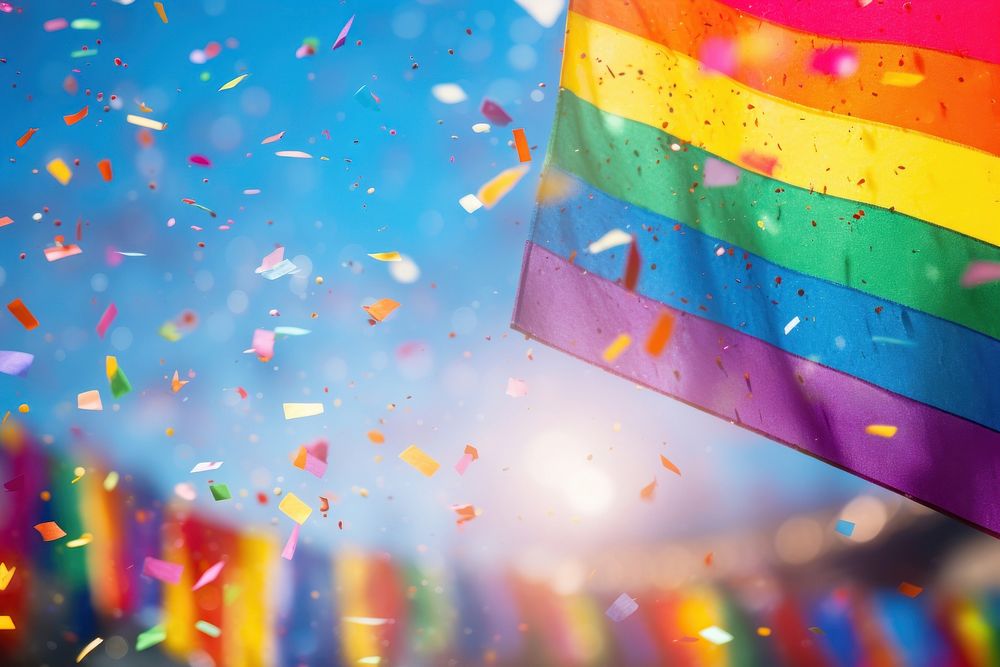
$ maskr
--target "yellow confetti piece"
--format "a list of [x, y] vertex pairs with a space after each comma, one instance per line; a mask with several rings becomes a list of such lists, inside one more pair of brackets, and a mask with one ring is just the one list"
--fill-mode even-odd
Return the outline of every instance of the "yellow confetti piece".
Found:
[[83, 533], [79, 538], [66, 542], [66, 548], [77, 548], [85, 546], [89, 544], [93, 541], [93, 535], [89, 533]]
[[441, 465], [429, 455], [413, 444], [399, 454], [399, 458], [426, 476], [430, 477], [434, 475]]
[[505, 195], [509, 193], [529, 170], [529, 165], [520, 165], [503, 171], [481, 187], [476, 195], [477, 199], [488, 209], [496, 205]]
[[126, 117], [126, 121], [131, 124], [150, 129], [160, 131], [164, 130], [167, 126], [166, 123], [158, 121], [141, 116], [132, 114], [128, 114]]
[[98, 637], [93, 640], [86, 646], [82, 649], [76, 658], [76, 663], [80, 663], [84, 658], [98, 646], [103, 642], [103, 638]]
[[284, 416], [286, 420], [318, 415], [324, 413], [324, 405], [321, 403], [283, 403]]
[[165, 12], [164, 5], [159, 1], [153, 3], [155, 9], [161, 20], [164, 24], [168, 24], [168, 19]]
[[376, 260], [384, 262], [396, 262], [401, 261], [402, 257], [398, 251], [371, 253], [367, 255]]
[[0, 631], [5, 630], [15, 630], [15, 626], [11, 617], [6, 615], [0, 615]]
[[65, 186], [69, 183], [72, 177], [72, 172], [66, 163], [60, 158], [55, 158], [46, 165], [47, 172], [61, 184]]
[[279, 505], [279, 510], [297, 523], [301, 525], [308, 519], [312, 512], [312, 508], [293, 493], [289, 492], [282, 500]]
[[10, 583], [16, 570], [16, 567], [12, 567], [8, 569], [5, 563], [0, 562], [0, 591], [5, 591]]
[[106, 492], [110, 492], [115, 489], [119, 481], [119, 474], [115, 471], [111, 471], [106, 476], [103, 483], [103, 487]]
[[249, 74], [243, 74], [231, 80], [219, 88], [220, 93], [222, 91], [231, 89], [235, 87], [240, 84], [243, 80], [249, 76]]
[[81, 466], [77, 466], [74, 470], [75, 478], [70, 482], [73, 484], [77, 483], [86, 473], [86, 468]]
[[890, 425], [873, 424], [866, 426], [865, 431], [867, 434], [885, 438], [891, 438], [896, 434], [898, 429], [896, 426]]
[[620, 333], [615, 339], [602, 353], [602, 357], [605, 362], [610, 363], [619, 357], [631, 344], [631, 337], [625, 333]]
[[918, 73], [904, 72], [898, 72], [888, 71], [883, 74], [881, 82], [884, 85], [900, 87], [913, 87], [919, 84], [925, 79], [924, 75]]

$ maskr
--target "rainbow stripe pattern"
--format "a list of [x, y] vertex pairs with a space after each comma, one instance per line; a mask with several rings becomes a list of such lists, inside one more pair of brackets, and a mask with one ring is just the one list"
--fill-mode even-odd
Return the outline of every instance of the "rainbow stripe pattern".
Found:
[[[558, 108], [512, 325], [533, 338], [797, 449], [999, 535], [1000, 526], [1000, 281], [967, 279], [974, 269], [1000, 275], [1000, 44], [1000, 4], [833, 0], [571, 0], [568, 18]], [[658, 347], [649, 337], [667, 321], [670, 340]], [[591, 244], [616, 235], [620, 244]], [[633, 344], [611, 346], [624, 333]]]

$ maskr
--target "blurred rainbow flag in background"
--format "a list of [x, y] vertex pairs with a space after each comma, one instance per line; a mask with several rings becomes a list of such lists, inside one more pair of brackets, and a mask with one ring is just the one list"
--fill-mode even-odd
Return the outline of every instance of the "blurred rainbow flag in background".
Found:
[[1000, 272], [1000, 39], [1000, 3], [908, 2], [853, 0], [633, 0], [629, 2], [571, 1], [558, 110], [513, 320], [514, 328], [563, 351], [781, 442], [1000, 535]]

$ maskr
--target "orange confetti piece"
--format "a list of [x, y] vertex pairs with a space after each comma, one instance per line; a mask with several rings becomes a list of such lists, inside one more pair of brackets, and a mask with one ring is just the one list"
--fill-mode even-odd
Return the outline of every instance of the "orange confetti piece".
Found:
[[16, 142], [17, 146], [20, 148], [24, 146], [32, 137], [38, 130], [38, 128], [29, 128]]
[[80, 663], [84, 658], [98, 646], [103, 642], [103, 638], [97, 637], [84, 647], [79, 653], [76, 658], [76, 663]]
[[714, 559], [714, 552], [711, 551], [705, 554], [704, 561], [705, 566], [712, 566]]
[[0, 216], [0, 227], [3, 227], [11, 224], [15, 221], [13, 219], [7, 216]]
[[377, 430], [370, 430], [367, 434], [368, 439], [375, 444], [382, 444], [385, 442], [385, 438], [383, 434]]
[[168, 19], [165, 11], [163, 3], [158, 1], [153, 3], [155, 9], [159, 17], [164, 24], [168, 24]]
[[35, 317], [20, 299], [18, 297], [6, 305], [8, 309], [28, 331], [39, 327], [39, 322]]
[[469, 504], [470, 505], [453, 505], [452, 508], [458, 516], [456, 523], [458, 526], [474, 519], [478, 516], [479, 512], [473, 505]]
[[182, 387], [186, 385], [190, 381], [186, 380], [180, 380], [178, 371], [175, 371], [171, 380], [171, 388], [173, 393], [179, 392]]
[[53, 521], [40, 523], [34, 526], [34, 530], [38, 531], [44, 541], [54, 541], [66, 536], [66, 532], [62, 530], [58, 524]]
[[75, 124], [87, 116], [89, 112], [89, 105], [83, 108], [79, 111], [73, 114], [63, 116], [64, 121], [67, 126], [71, 126]]
[[663, 351], [671, 336], [673, 327], [674, 317], [666, 312], [662, 312], [658, 318], [646, 341], [645, 346], [646, 352], [652, 356], [659, 356]]
[[523, 128], [518, 128], [513, 130], [513, 137], [519, 160], [522, 163], [531, 161], [531, 156], [525, 133]]
[[370, 305], [362, 307], [368, 313], [370, 317], [378, 322], [382, 321], [391, 313], [400, 306], [400, 303], [388, 298], [384, 298]]
[[647, 501], [652, 501], [654, 498], [655, 490], [657, 486], [657, 482], [655, 478], [650, 484], [643, 487], [640, 491], [640, 499]]
[[902, 594], [910, 598], [914, 598], [921, 594], [924, 588], [908, 582], [901, 582], [899, 585], [897, 590]]
[[765, 626], [757, 627], [756, 633], [757, 631], [758, 636], [767, 637], [771, 636], [772, 632], [770, 628]]
[[103, 159], [98, 162], [98, 167], [102, 176], [105, 181], [112, 181], [113, 176], [112, 167], [111, 163], [109, 159]]
[[677, 466], [664, 456], [661, 453], [660, 460], [663, 467], [673, 472], [679, 476], [681, 476], [681, 472]]

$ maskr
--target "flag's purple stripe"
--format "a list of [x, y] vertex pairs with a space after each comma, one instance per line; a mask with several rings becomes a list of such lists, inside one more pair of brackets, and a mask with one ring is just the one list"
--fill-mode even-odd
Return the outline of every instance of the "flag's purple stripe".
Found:
[[[513, 327], [547, 344], [815, 456], [865, 478], [975, 524], [1000, 536], [1000, 433], [785, 352], [769, 344], [710, 321], [666, 307], [655, 301], [627, 292], [617, 284], [587, 273], [536, 245], [528, 243]], [[645, 336], [664, 309], [675, 317], [672, 337], [661, 357], [652, 358], [642, 349]], [[635, 342], [609, 366], [601, 361], [602, 350], [621, 332], [630, 332]], [[864, 432], [870, 423], [898, 426], [896, 436], [888, 440]]]

